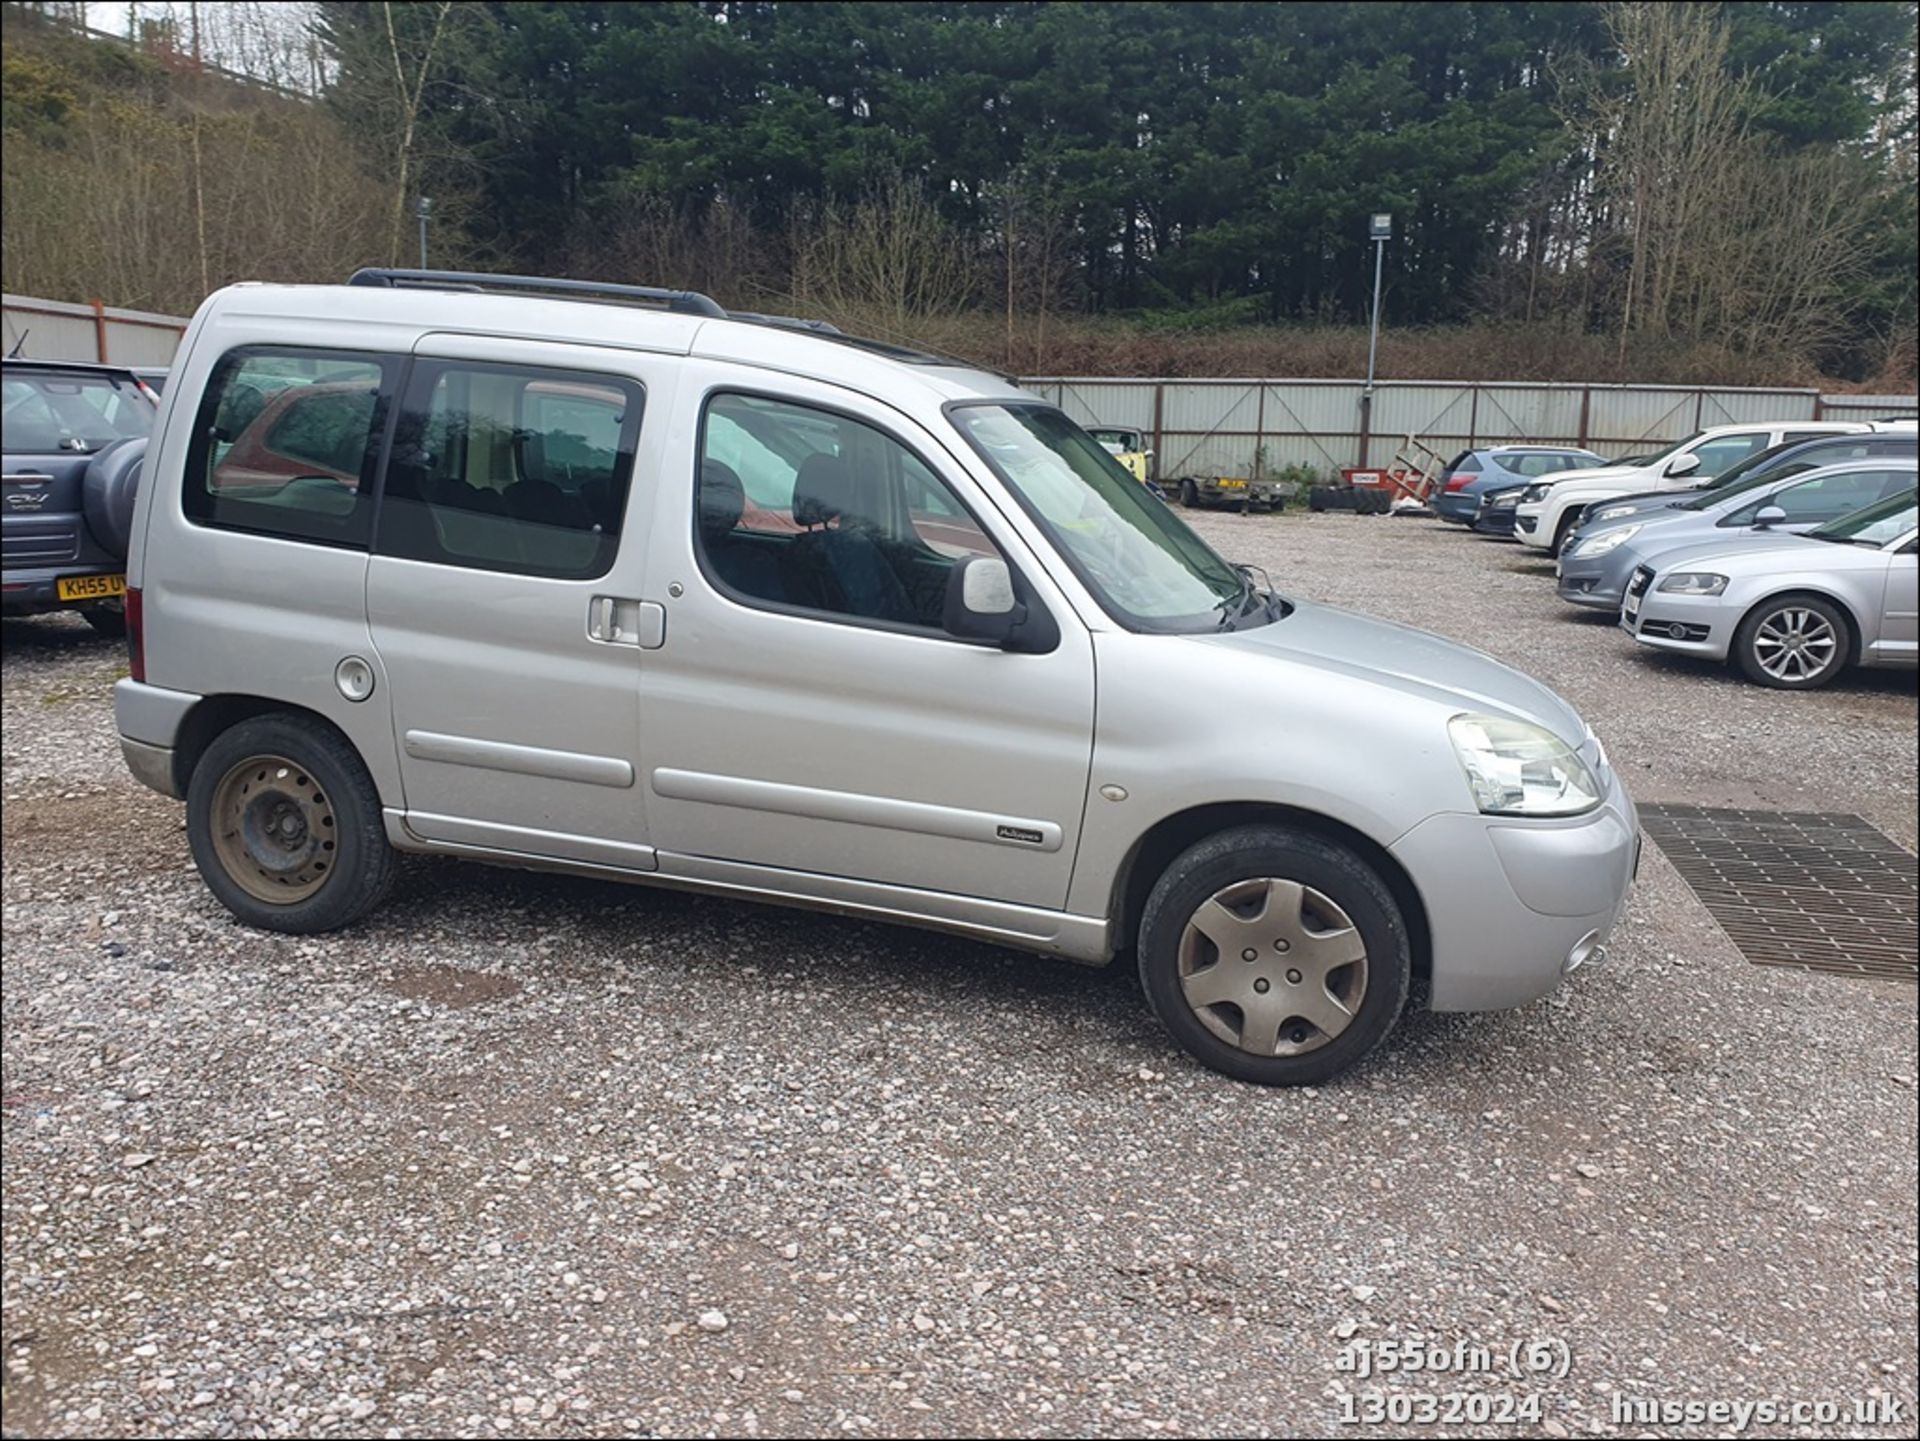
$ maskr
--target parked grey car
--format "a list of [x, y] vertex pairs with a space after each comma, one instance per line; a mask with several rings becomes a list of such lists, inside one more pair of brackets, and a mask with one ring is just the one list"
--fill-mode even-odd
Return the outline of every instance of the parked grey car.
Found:
[[1669, 550], [1729, 537], [1740, 532], [1803, 531], [1840, 518], [1914, 487], [1917, 470], [1915, 461], [1868, 460], [1850, 462], [1723, 491], [1712, 490], [1578, 537], [1564, 549], [1557, 565], [1559, 596], [1572, 604], [1617, 613], [1633, 570]]
[[1810, 689], [1832, 682], [1848, 665], [1914, 667], [1920, 650], [1920, 577], [1916, 571], [1916, 492], [1911, 488], [1872, 507], [1800, 535], [1754, 537], [1669, 552], [1634, 571], [1622, 606], [1621, 624], [1639, 643], [1664, 650], [1733, 662], [1755, 683], [1783, 689]]
[[1517, 485], [1523, 487], [1543, 475], [1607, 466], [1610, 461], [1578, 446], [1515, 444], [1467, 450], [1455, 456], [1443, 471], [1439, 489], [1432, 499], [1432, 508], [1441, 519], [1466, 526], [1474, 523], [1482, 495]]
[[1437, 1010], [1490, 1009], [1532, 1001], [1601, 952], [1639, 855], [1635, 809], [1598, 739], [1566, 702], [1529, 676], [1438, 637], [1267, 590], [1217, 554], [1066, 415], [1003, 379], [927, 355], [739, 316], [691, 293], [460, 273], [370, 271], [345, 286], [235, 286], [209, 297], [189, 327], [171, 374], [130, 551], [130, 675], [115, 688], [120, 743], [135, 776], [186, 803], [187, 842], [206, 885], [244, 923], [296, 934], [346, 926], [380, 903], [400, 850], [567, 871], [932, 927], [1099, 966], [1125, 955], [1172, 1037], [1207, 1066], [1267, 1085], [1321, 1082], [1363, 1057], [1391, 1030], [1417, 973]]

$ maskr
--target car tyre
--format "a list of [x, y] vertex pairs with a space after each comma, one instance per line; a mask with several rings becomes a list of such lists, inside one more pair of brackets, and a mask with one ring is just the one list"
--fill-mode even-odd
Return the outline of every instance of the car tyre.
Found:
[[1578, 512], [1570, 511], [1560, 518], [1548, 552], [1550, 557], [1558, 559], [1572, 532], [1578, 526]]
[[1196, 482], [1191, 478], [1181, 480], [1179, 484], [1180, 502], [1183, 508], [1194, 509], [1201, 507], [1201, 500]]
[[376, 907], [390, 888], [396, 859], [387, 840], [378, 792], [357, 752], [340, 733], [316, 718], [274, 713], [243, 721], [217, 736], [195, 765], [187, 790], [188, 843], [200, 873], [217, 898], [243, 923], [262, 929], [297, 934], [323, 933], [348, 925]]
[[1389, 889], [1370, 865], [1347, 848], [1311, 833], [1269, 824], [1227, 830], [1191, 846], [1168, 866], [1147, 898], [1136, 950], [1141, 981], [1151, 1008], [1175, 1040], [1198, 1062], [1235, 1079], [1272, 1086], [1321, 1084], [1357, 1064], [1385, 1038], [1405, 1006], [1413, 966], [1408, 928]]
[[1825, 686], [1840, 674], [1851, 657], [1852, 633], [1844, 613], [1833, 603], [1812, 595], [1787, 595], [1767, 599], [1749, 611], [1737, 628], [1732, 647], [1732, 657], [1747, 678], [1761, 685], [1785, 690], [1809, 690]]

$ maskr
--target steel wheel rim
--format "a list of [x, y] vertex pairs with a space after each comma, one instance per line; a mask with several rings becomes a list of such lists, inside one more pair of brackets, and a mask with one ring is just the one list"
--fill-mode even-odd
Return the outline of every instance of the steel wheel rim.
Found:
[[1183, 932], [1177, 956], [1182, 993], [1198, 1020], [1218, 1038], [1240, 1050], [1264, 1057], [1301, 1055], [1323, 1048], [1349, 1028], [1364, 1002], [1369, 977], [1365, 944], [1351, 918], [1325, 894], [1286, 878], [1259, 877], [1236, 882], [1221, 889], [1195, 909]]
[[1783, 607], [1765, 618], [1755, 633], [1754, 646], [1757, 661], [1768, 674], [1784, 681], [1802, 681], [1822, 673], [1831, 666], [1838, 651], [1838, 638], [1830, 621], [1817, 611], [1801, 606]]
[[215, 788], [211, 811], [211, 831], [215, 854], [225, 874], [252, 897], [269, 904], [292, 905], [313, 895], [332, 873], [337, 843], [335, 816], [320, 783], [296, 763], [282, 756], [260, 755], [231, 766]]

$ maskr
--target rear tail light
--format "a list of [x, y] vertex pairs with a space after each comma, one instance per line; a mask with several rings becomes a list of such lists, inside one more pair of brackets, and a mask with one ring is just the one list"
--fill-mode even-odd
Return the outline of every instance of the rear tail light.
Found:
[[129, 587], [125, 593], [124, 604], [124, 613], [128, 650], [129, 676], [137, 683], [145, 683], [143, 615], [142, 592], [137, 588]]
[[1454, 493], [1464, 489], [1472, 481], [1473, 475], [1466, 473], [1457, 473], [1446, 478], [1444, 485], [1445, 493]]

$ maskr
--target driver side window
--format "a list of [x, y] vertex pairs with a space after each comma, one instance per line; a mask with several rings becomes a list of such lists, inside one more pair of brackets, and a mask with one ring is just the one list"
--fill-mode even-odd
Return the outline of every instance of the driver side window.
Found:
[[948, 574], [959, 557], [999, 553], [958, 498], [934, 470], [894, 438], [859, 420], [813, 407], [756, 396], [721, 393], [709, 399], [703, 418], [696, 489], [696, 548], [703, 570], [721, 591], [746, 604], [895, 626], [940, 630]]

